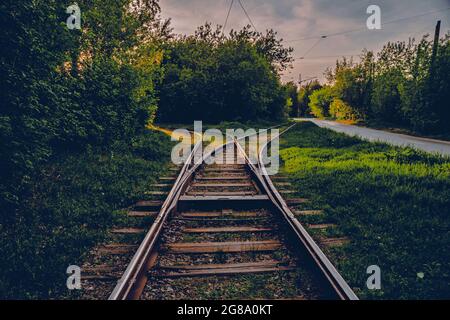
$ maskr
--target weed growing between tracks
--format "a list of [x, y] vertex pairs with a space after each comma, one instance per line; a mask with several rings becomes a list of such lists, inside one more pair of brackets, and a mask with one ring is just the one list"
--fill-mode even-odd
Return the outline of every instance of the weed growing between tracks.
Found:
[[120, 143], [107, 152], [92, 149], [82, 154], [69, 155], [56, 159], [48, 166], [37, 180], [32, 194], [23, 201], [22, 212], [16, 215], [4, 216], [0, 225], [0, 254], [1, 258], [0, 283], [0, 297], [16, 299], [24, 298], [39, 299], [54, 298], [67, 293], [66, 284], [66, 268], [70, 265], [81, 265], [85, 254], [97, 243], [104, 239], [106, 230], [122, 216], [114, 213], [130, 205], [135, 201], [141, 199], [151, 183], [164, 173], [170, 158], [171, 146], [170, 137], [158, 132], [149, 132], [134, 139], [131, 145]]
[[[310, 123], [300, 123], [281, 138], [281, 156], [284, 163], [283, 173], [290, 177], [295, 188], [303, 196], [312, 199], [311, 207], [326, 210], [323, 216], [308, 217], [316, 223], [333, 223], [337, 225], [336, 232], [350, 238], [350, 244], [325, 251], [337, 268], [361, 298], [372, 299], [450, 299], [450, 218], [450, 160], [411, 150], [370, 143], [317, 127]], [[382, 290], [369, 291], [366, 287], [366, 268], [371, 265], [378, 265], [381, 269]]]
[[[314, 281], [311, 279], [309, 274], [300, 269], [292, 271], [284, 272], [273, 272], [265, 274], [259, 274], [237, 275], [230, 277], [221, 277], [217, 276], [193, 278], [182, 278], [166, 279], [153, 277], [152, 286], [148, 286], [144, 292], [144, 299], [161, 300], [232, 300], [253, 299], [257, 300], [262, 299], [282, 299], [286, 297], [298, 299], [321, 299], [314, 294], [319, 291], [314, 285]], [[222, 263], [227, 263], [225, 259]]]

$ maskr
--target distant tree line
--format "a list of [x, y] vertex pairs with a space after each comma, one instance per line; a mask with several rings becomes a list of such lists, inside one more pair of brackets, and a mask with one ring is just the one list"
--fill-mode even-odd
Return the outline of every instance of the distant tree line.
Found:
[[407, 42], [388, 42], [378, 54], [368, 51], [362, 53], [360, 62], [356, 63], [351, 59], [343, 59], [336, 62], [335, 68], [329, 69], [325, 73], [328, 83], [322, 87], [317, 83], [311, 83], [299, 89], [299, 101], [305, 114], [310, 113], [319, 118], [328, 117], [345, 120], [361, 120], [377, 122], [409, 128], [417, 132], [432, 133], [448, 133], [450, 129], [450, 36], [446, 35], [439, 43], [433, 52], [433, 41], [426, 36], [417, 44], [413, 39]]

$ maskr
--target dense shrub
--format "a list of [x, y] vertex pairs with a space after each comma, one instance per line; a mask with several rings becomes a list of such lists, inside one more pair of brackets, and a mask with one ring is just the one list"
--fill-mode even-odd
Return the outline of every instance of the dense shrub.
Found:
[[60, 156], [45, 167], [32, 183], [33, 187], [30, 197], [21, 205], [21, 209], [25, 214], [18, 216], [11, 215], [2, 217], [0, 228], [0, 297], [4, 299], [35, 298], [54, 298], [65, 291], [66, 270], [69, 265], [82, 265], [83, 257], [93, 245], [104, 238], [104, 232], [114, 223], [114, 211], [127, 207], [143, 197], [149, 186], [165, 168], [166, 164], [170, 159], [171, 144], [170, 137], [154, 132], [148, 132], [139, 137], [135, 137], [132, 145], [118, 141], [108, 152], [90, 148], [84, 154]]
[[[2, 258], [0, 268], [0, 296], [9, 298], [50, 297], [64, 284], [64, 267], [75, 262], [84, 251], [102, 237], [102, 232], [111, 222], [111, 212], [139, 194], [135, 188], [143, 186], [143, 181], [161, 168], [159, 156], [154, 153], [163, 151], [160, 144], [157, 150], [136, 138], [143, 133], [146, 125], [152, 119], [156, 106], [156, 91], [154, 87], [161, 75], [161, 55], [154, 33], [163, 36], [158, 17], [159, 7], [156, 0], [140, 2], [140, 11], [130, 11], [132, 0], [110, 1], [77, 1], [82, 9], [82, 31], [68, 29], [66, 25], [68, 3], [52, 0], [27, 0], [21, 1], [5, 0], [0, 3], [0, 104], [0, 254]], [[130, 147], [132, 139], [143, 148], [149, 161], [133, 155]]]
[[353, 109], [347, 104], [345, 102], [338, 98], [334, 98], [330, 106], [329, 112], [331, 117], [332, 117], [339, 120], [354, 120], [358, 117], [357, 116], [354, 109]]
[[311, 94], [310, 99], [309, 106], [313, 115], [319, 118], [324, 118], [330, 116], [330, 106], [334, 98], [334, 94], [331, 87], [325, 87], [315, 91]]
[[316, 80], [310, 82], [303, 86], [299, 88], [297, 100], [298, 100], [298, 106], [299, 110], [293, 110], [294, 116], [311, 116], [311, 110], [309, 105], [310, 101], [311, 94], [315, 91], [321, 89], [322, 85]]

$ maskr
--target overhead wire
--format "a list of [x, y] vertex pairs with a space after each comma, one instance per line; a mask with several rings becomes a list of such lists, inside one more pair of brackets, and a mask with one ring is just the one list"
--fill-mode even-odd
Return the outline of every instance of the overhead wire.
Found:
[[[307, 50], [306, 53], [301, 56], [294, 58], [295, 59], [303, 60], [307, 59], [311, 60], [312, 59], [326, 58], [347, 57], [360, 55], [361, 53], [350, 54], [340, 55], [320, 56], [308, 57], [309, 58], [305, 57], [313, 50], [322, 39], [325, 39], [329, 36], [321, 36], [318, 40], [318, 41], [314, 43], [312, 47]], [[420, 31], [413, 32], [413, 37], [417, 36], [425, 31], [430, 27], [428, 26], [425, 28], [421, 28]], [[399, 34], [411, 34], [410, 30], [403, 32]], [[394, 21], [389, 21], [391, 22], [386, 22], [385, 24], [391, 23]], [[405, 19], [407, 18], [403, 18], [401, 19]], [[399, 19], [400, 20], [395, 20], [397, 21], [401, 20]]]
[[240, 5], [251, 25], [256, 32], [258, 32], [251, 18], [250, 17], [250, 16], [247, 11], [243, 5], [242, 1], [240, 0], [238, 0], [238, 1]]
[[224, 25], [222, 29], [222, 35], [224, 34], [228, 21], [232, 8], [234, 1], [235, 0], [231, 0], [231, 2], [227, 13], [226, 18]]
[[[314, 39], [327, 38], [343, 35], [360, 31], [367, 30], [366, 26], [365, 28], [361, 28], [344, 31], [322, 35], [312, 36], [301, 38], [288, 40], [284, 41], [288, 43], [291, 42], [295, 42]], [[400, 18], [398, 19], [388, 21], [381, 24], [382, 26], [398, 22], [416, 18], [436, 13], [450, 10], [450, 6], [446, 8], [442, 9], [428, 12], [412, 16]]]
[[323, 38], [319, 38], [306, 52], [298, 59], [303, 59], [317, 46], [322, 39]]

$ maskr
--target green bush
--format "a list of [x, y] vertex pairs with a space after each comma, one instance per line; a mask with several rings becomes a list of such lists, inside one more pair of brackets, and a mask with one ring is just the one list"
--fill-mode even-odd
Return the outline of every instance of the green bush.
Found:
[[[5, 0], [0, 3], [0, 72], [2, 76], [0, 87], [0, 256], [0, 298], [51, 298], [64, 284], [65, 269], [69, 263], [76, 264], [82, 254], [102, 237], [102, 231], [112, 223], [112, 210], [126, 205], [139, 194], [146, 180], [163, 168], [161, 163], [166, 157], [166, 149], [158, 141], [162, 139], [169, 146], [167, 138], [139, 138], [156, 109], [156, 91], [154, 86], [161, 74], [160, 61], [161, 54], [152, 40], [142, 38], [143, 30], [158, 24], [159, 5], [157, 0], [144, 1], [139, 14], [130, 13], [131, 0], [118, 1], [79, 1], [83, 16], [82, 23], [83, 32], [68, 29], [65, 23], [67, 3], [61, 1]], [[142, 148], [133, 153], [131, 139]]]
[[97, 148], [89, 148], [87, 152], [77, 155], [58, 156], [51, 164], [46, 165], [41, 174], [32, 182], [33, 188], [28, 197], [24, 198], [17, 212], [4, 212], [0, 225], [0, 298], [5, 299], [38, 299], [54, 298], [65, 292], [66, 268], [70, 265], [81, 265], [85, 254], [98, 242], [104, 239], [104, 233], [114, 222], [114, 211], [130, 206], [134, 202], [141, 199], [148, 187], [166, 168], [166, 164], [170, 159], [170, 149], [172, 144], [169, 137], [157, 132], [148, 132], [134, 139], [133, 145], [118, 141], [107, 153]]
[[355, 112], [350, 106], [340, 99], [335, 97], [330, 105], [330, 111], [329, 109], [330, 116], [336, 119], [341, 120], [356, 120], [357, 116]]
[[147, 135], [142, 135], [132, 140], [132, 150], [134, 155], [140, 158], [144, 159], [148, 161], [166, 161], [169, 150], [168, 150], [172, 144], [167, 142], [171, 139], [161, 139], [160, 135], [152, 134], [145, 134]]
[[310, 99], [309, 106], [313, 115], [319, 118], [325, 118], [330, 116], [330, 105], [334, 99], [334, 95], [331, 87], [325, 87], [315, 91], [311, 94]]

